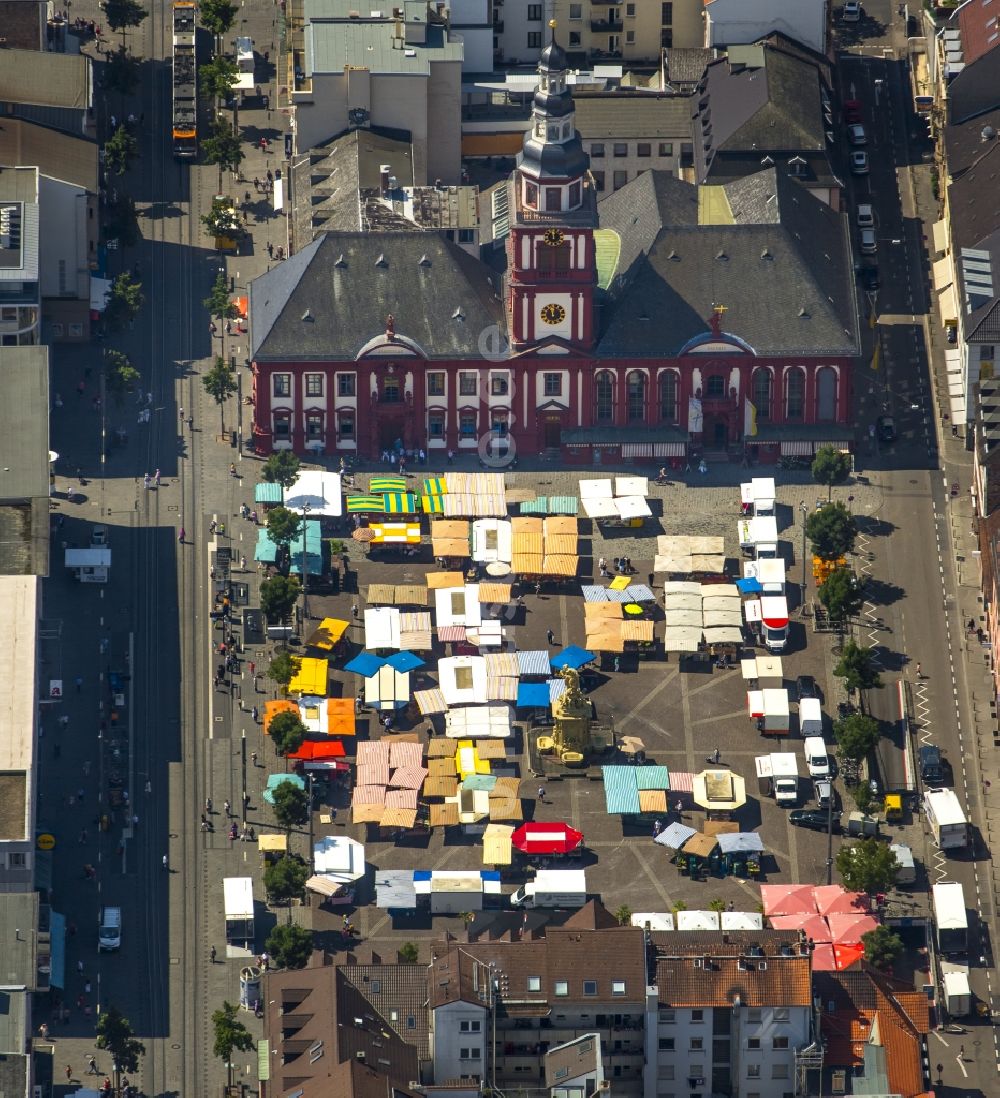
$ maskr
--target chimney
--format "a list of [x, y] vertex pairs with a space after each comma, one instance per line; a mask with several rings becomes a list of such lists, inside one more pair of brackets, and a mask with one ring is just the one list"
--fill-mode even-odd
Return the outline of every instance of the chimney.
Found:
[[385, 196], [388, 192], [390, 188], [390, 176], [391, 166], [387, 164], [381, 164], [379, 168], [380, 190], [381, 195]]

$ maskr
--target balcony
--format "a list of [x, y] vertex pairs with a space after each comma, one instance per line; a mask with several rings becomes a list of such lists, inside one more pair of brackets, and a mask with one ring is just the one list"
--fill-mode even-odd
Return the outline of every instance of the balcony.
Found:
[[597, 33], [620, 33], [624, 30], [623, 23], [619, 18], [611, 20], [605, 19], [592, 19], [590, 25], [591, 31]]

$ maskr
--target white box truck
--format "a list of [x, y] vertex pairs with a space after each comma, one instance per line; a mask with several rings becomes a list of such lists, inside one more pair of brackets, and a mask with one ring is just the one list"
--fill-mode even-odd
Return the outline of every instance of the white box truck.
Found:
[[587, 902], [587, 891], [585, 870], [575, 869], [573, 870], [538, 870], [533, 880], [520, 887], [510, 897], [511, 906], [529, 908], [543, 907], [554, 908], [580, 908]]
[[937, 846], [944, 851], [952, 849], [963, 849], [969, 845], [969, 825], [955, 792], [950, 789], [928, 789], [924, 794], [923, 802], [926, 815]]
[[779, 806], [792, 807], [798, 803], [799, 795], [799, 780], [796, 756], [791, 752], [782, 752], [756, 757], [755, 761], [759, 793], [773, 797]]
[[942, 955], [965, 954], [968, 946], [968, 917], [963, 886], [958, 882], [945, 881], [934, 885], [932, 889], [932, 902], [937, 948]]
[[959, 965], [941, 960], [940, 967], [943, 1004], [946, 1012], [951, 1018], [967, 1016], [972, 1010], [972, 994], [969, 979], [969, 970], [967, 966]]
[[818, 698], [802, 698], [799, 703], [799, 732], [804, 737], [823, 737], [823, 722], [821, 704]]
[[252, 956], [254, 950], [255, 940], [253, 887], [252, 877], [230, 877], [223, 880], [226, 949], [228, 957]]
[[787, 644], [789, 628], [789, 615], [786, 596], [763, 595], [760, 600], [760, 606], [763, 640], [766, 648], [773, 653], [783, 652]]

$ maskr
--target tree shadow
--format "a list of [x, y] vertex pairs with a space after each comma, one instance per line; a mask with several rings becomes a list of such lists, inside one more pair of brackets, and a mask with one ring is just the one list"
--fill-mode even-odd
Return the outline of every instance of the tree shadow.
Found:
[[904, 588], [891, 582], [879, 579], [868, 579], [864, 586], [864, 593], [867, 600], [877, 606], [890, 606], [902, 599], [906, 593]]

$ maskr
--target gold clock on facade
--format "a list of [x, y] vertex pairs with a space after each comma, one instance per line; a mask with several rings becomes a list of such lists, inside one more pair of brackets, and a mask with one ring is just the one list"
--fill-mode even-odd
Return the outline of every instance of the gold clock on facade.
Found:
[[564, 236], [561, 230], [557, 228], [551, 228], [545, 231], [543, 239], [545, 244], [551, 247], [560, 247], [564, 242]]
[[562, 305], [555, 303], [548, 303], [542, 307], [540, 314], [542, 320], [546, 323], [552, 325], [557, 325], [563, 322], [566, 316], [566, 310]]

